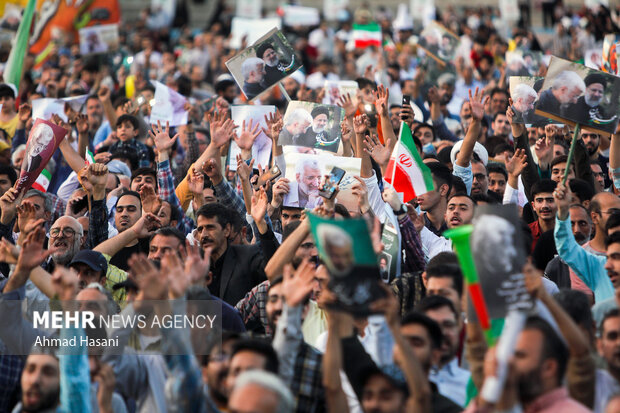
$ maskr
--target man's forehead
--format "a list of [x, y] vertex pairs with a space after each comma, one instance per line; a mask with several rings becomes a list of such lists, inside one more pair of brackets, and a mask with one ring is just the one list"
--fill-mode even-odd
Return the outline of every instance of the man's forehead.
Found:
[[26, 365], [35, 365], [43, 367], [46, 366], [58, 368], [59, 363], [57, 358], [51, 355], [43, 354], [30, 354], [27, 358]]
[[52, 226], [52, 228], [56, 228], [64, 226], [66, 227], [70, 227], [76, 229], [78, 222], [76, 222], [70, 217], [66, 216], [62, 216], [57, 219]]
[[496, 180], [505, 180], [504, 175], [498, 172], [490, 172], [488, 176]]
[[135, 196], [131, 194], [126, 194], [128, 195], [123, 195], [118, 201], [117, 206], [138, 206], [140, 203], [140, 199]]
[[474, 205], [473, 201], [470, 198], [462, 196], [456, 196], [451, 199], [448, 203], [448, 205], [465, 206], [473, 207]]
[[149, 179], [154, 181], [155, 179], [155, 177], [153, 175], [149, 174], [140, 174], [136, 176], [135, 176], [133, 180], [140, 180], [145, 179], [143, 180]]
[[177, 246], [181, 244], [181, 241], [176, 237], [172, 235], [156, 234], [151, 241], [151, 245], [167, 245], [165, 246], [173, 245]]
[[601, 324], [602, 330], [603, 334], [604, 333], [608, 332], [608, 330], [613, 329], [619, 329], [620, 321], [620, 316], [611, 316], [604, 320], [605, 321]]

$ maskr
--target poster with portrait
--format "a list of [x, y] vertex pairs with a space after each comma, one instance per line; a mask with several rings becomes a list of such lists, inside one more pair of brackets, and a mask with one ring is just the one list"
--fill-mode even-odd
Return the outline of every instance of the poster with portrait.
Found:
[[535, 76], [539, 72], [543, 57], [541, 52], [528, 50], [516, 49], [517, 50], [506, 52], [506, 77], [517, 76]]
[[83, 55], [88, 55], [101, 53], [105, 53], [109, 50], [113, 50], [117, 48], [119, 43], [119, 39], [118, 24], [110, 24], [108, 25], [103, 25], [86, 27], [79, 30], [80, 53]]
[[252, 100], [274, 85], [293, 73], [302, 66], [301, 60], [295, 55], [294, 50], [288, 42], [283, 33], [276, 28], [274, 28], [251, 46], [226, 62], [226, 66], [247, 99]]
[[[253, 144], [252, 149], [252, 157], [255, 161], [254, 166], [256, 169], [260, 164], [263, 168], [268, 165], [271, 156], [272, 144], [271, 139], [261, 130], [266, 127], [265, 115], [275, 113], [277, 107], [270, 105], [233, 105], [231, 108], [231, 119], [238, 128], [237, 133], [240, 131], [245, 121], [246, 128], [252, 120], [252, 128], [257, 124], [260, 132]], [[237, 167], [237, 163], [236, 156], [242, 152], [234, 141], [231, 139], [229, 153], [229, 170], [236, 171]]]
[[80, 95], [66, 98], [45, 98], [35, 99], [31, 101], [32, 109], [32, 118], [35, 119], [39, 118], [48, 120], [55, 114], [59, 115], [62, 120], [66, 122], [68, 121], [64, 108], [66, 104], [69, 104], [74, 111], [80, 113], [89, 95]]
[[535, 106], [538, 101], [544, 78], [532, 76], [511, 76], [509, 80], [509, 86], [511, 98], [513, 102], [512, 108], [515, 113], [513, 123], [524, 124], [528, 126], [540, 127], [548, 124], [557, 123], [557, 121], [535, 114]]
[[41, 119], [36, 119], [29, 135], [26, 145], [26, 150], [22, 164], [20, 175], [16, 183], [16, 187], [19, 192], [28, 190], [45, 167], [67, 133], [65, 129], [56, 125], [49, 121]]
[[356, 158], [335, 156], [329, 152], [303, 147], [288, 146], [283, 148], [286, 167], [282, 174], [290, 181], [289, 188], [289, 193], [285, 195], [283, 202], [284, 206], [312, 209], [322, 203], [322, 199], [319, 193], [319, 188], [322, 178], [330, 173], [334, 165], [345, 170], [345, 174], [339, 185], [340, 190], [336, 196], [337, 201], [347, 206], [351, 205], [352, 210], [357, 210], [357, 200], [351, 191], [353, 184], [358, 181], [353, 176], [359, 176], [361, 169], [361, 158]]
[[329, 80], [325, 80], [325, 86], [324, 84], [325, 94], [323, 99], [323, 103], [333, 105], [337, 105], [339, 98], [348, 94], [353, 98], [357, 95], [358, 87], [357, 82], [349, 80], [337, 81]]
[[620, 34], [606, 34], [603, 40], [602, 61], [602, 65], [601, 70], [607, 73], [618, 75], [617, 55], [618, 55], [617, 51], [618, 45], [620, 42]]
[[308, 217], [319, 255], [325, 264], [330, 274], [329, 288], [337, 298], [334, 308], [361, 316], [370, 314], [369, 304], [384, 296], [384, 291], [380, 286], [380, 278], [376, 255], [373, 248], [367, 222], [364, 218], [343, 220], [333, 219], [327, 219], [308, 212]]
[[300, 146], [328, 151], [336, 153], [340, 145], [341, 139], [341, 122], [344, 117], [344, 110], [339, 106], [298, 101], [290, 101], [283, 119], [283, 127], [279, 137], [279, 144], [283, 146]]
[[530, 307], [530, 297], [525, 287], [522, 271], [527, 256], [517, 207], [513, 205], [483, 205], [476, 208], [473, 224], [474, 229], [470, 241], [478, 276], [490, 319], [504, 318], [509, 310], [516, 309], [526, 309]]
[[552, 56], [536, 107], [536, 114], [548, 117], [573, 126], [578, 123], [582, 126], [610, 134], [614, 133], [618, 124], [620, 100], [620, 77], [614, 76], [588, 67]]
[[384, 246], [383, 250], [379, 255], [379, 267], [381, 280], [386, 283], [390, 283], [394, 279], [400, 276], [401, 250], [401, 240], [399, 236], [399, 232], [397, 227], [398, 223], [397, 218], [393, 216], [388, 216], [385, 222], [381, 236], [381, 241]]
[[590, 49], [585, 51], [584, 56], [584, 63], [586, 67], [598, 70], [602, 69], [603, 62], [602, 57], [602, 52], [600, 48], [596, 48], [594, 49]]
[[435, 21], [424, 28], [424, 29], [420, 34], [417, 45], [421, 48], [432, 58], [437, 61], [440, 65], [444, 65], [454, 60], [455, 56], [460, 40], [458, 35], [448, 29]]

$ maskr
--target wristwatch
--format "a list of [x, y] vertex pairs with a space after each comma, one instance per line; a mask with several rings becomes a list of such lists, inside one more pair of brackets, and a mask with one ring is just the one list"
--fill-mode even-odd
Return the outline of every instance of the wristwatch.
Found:
[[405, 214], [407, 213], [407, 209], [405, 205], [406, 204], [401, 204], [401, 208], [398, 210], [393, 210], [393, 211], [396, 216]]

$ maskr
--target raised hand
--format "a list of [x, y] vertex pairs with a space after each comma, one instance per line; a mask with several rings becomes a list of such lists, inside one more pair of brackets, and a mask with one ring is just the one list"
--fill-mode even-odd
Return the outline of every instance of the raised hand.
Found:
[[251, 215], [255, 222], [263, 222], [264, 218], [267, 211], [268, 202], [268, 198], [265, 190], [262, 186], [261, 188], [253, 194], [251, 202]]
[[535, 146], [534, 150], [541, 166], [547, 167], [552, 162], [554, 155], [553, 151], [554, 143], [554, 139], [549, 137], [548, 135], [537, 140]]
[[440, 96], [436, 87], [434, 86], [429, 89], [427, 93], [427, 97], [428, 101], [432, 104], [439, 104], [440, 102]]
[[88, 116], [83, 114], [78, 114], [75, 119], [76, 123], [76, 127], [78, 132], [78, 134], [83, 135], [87, 134], [89, 129]]
[[353, 136], [353, 131], [350, 127], [348, 123], [349, 122], [344, 121], [341, 123], [341, 127], [342, 141], [345, 143], [350, 142]]
[[27, 103], [24, 103], [19, 106], [18, 115], [18, 119], [19, 121], [22, 125], [23, 128], [27, 122], [31, 119], [32, 113], [32, 109], [31, 105]]
[[79, 280], [76, 272], [70, 269], [64, 267], [58, 266], [52, 275], [51, 281], [53, 290], [61, 303], [67, 303], [74, 300], [79, 290]]
[[237, 154], [236, 158], [237, 162], [237, 173], [240, 179], [244, 181], [249, 181], [250, 177], [252, 174], [254, 162], [253, 158], [248, 165], [241, 155], [242, 154]]
[[535, 299], [540, 299], [546, 292], [542, 278], [542, 271], [538, 270], [534, 266], [531, 262], [527, 262], [523, 268], [524, 280], [525, 286], [529, 294]]
[[389, 90], [382, 85], [379, 85], [375, 94], [375, 107], [378, 114], [383, 117], [388, 117], [388, 110]]
[[527, 165], [527, 156], [524, 149], [516, 149], [515, 153], [511, 159], [506, 163], [506, 169], [509, 175], [514, 175], [512, 176], [518, 177], [523, 171]]
[[204, 173], [208, 176], [214, 185], [218, 184], [223, 180], [220, 167], [218, 162], [214, 158], [210, 158], [202, 165], [202, 169]]
[[355, 116], [354, 121], [354, 132], [358, 135], [365, 135], [368, 130], [368, 124], [367, 120], [368, 120], [366, 113], [361, 115]]
[[385, 202], [389, 204], [393, 211], [398, 211], [402, 208], [402, 203], [399, 198], [398, 195], [395, 190], [391, 187], [385, 187], [383, 192], [382, 197]]
[[231, 119], [217, 120], [216, 121], [217, 117], [210, 118], [210, 129], [211, 141], [215, 146], [215, 147], [219, 148], [227, 144], [233, 136], [234, 131], [237, 127]]
[[570, 187], [562, 183], [559, 183], [553, 193], [554, 200], [557, 207], [557, 214], [559, 219], [564, 220], [568, 217], [570, 205], [571, 205], [573, 197]]
[[170, 133], [169, 122], [166, 122], [165, 128], [163, 128], [160, 121], [158, 121], [157, 125], [153, 125], [151, 131], [149, 131], [149, 136], [152, 138], [159, 153], [166, 152], [171, 148], [179, 136], [178, 132], [174, 137], [170, 138]]
[[358, 176], [353, 176], [357, 181], [352, 185], [351, 190], [352, 194], [358, 198], [358, 205], [359, 209], [362, 214], [366, 213], [370, 208], [368, 196], [368, 189], [363, 179]]
[[193, 168], [191, 172], [188, 177], [188, 188], [192, 194], [201, 197], [203, 196], [204, 184], [204, 177], [203, 172], [197, 171]]
[[271, 204], [274, 209], [280, 207], [283, 201], [284, 196], [289, 193], [290, 189], [290, 181], [286, 178], [281, 178], [273, 184], [272, 193], [272, 202]]
[[191, 279], [188, 273], [184, 270], [182, 261], [176, 251], [167, 251], [161, 261], [161, 267], [162, 273], [168, 277], [169, 296], [173, 299], [178, 299], [183, 297], [191, 284]]
[[105, 86], [101, 86], [98, 91], [97, 94], [100, 100], [103, 102], [110, 100], [111, 92], [109, 88]]
[[139, 288], [142, 300], [166, 300], [168, 297], [168, 278], [165, 273], [159, 271], [152, 262], [147, 259], [146, 255], [142, 254], [134, 254], [128, 261], [132, 276]]
[[97, 361], [98, 365], [96, 372], [92, 372], [94, 381], [98, 383], [97, 400], [100, 412], [112, 412], [112, 400], [116, 382], [113, 368], [109, 365], [100, 361]]
[[26, 236], [17, 260], [17, 267], [19, 271], [28, 272], [28, 273], [40, 265], [52, 254], [58, 249], [50, 246], [48, 250], [44, 250], [43, 248], [46, 237], [45, 231], [42, 224], [35, 228]]
[[490, 98], [490, 95], [483, 99], [483, 94], [477, 86], [473, 97], [470, 89], [468, 92], [469, 96], [469, 101], [473, 120], [481, 121], [484, 116], [484, 107]]
[[8, 189], [0, 199], [0, 210], [1, 208], [0, 222], [5, 225], [7, 225], [12, 221], [16, 214], [17, 208], [24, 196], [24, 192], [20, 193], [18, 191], [16, 188], [13, 187]]
[[342, 95], [337, 103], [337, 104], [345, 110], [345, 116], [349, 118], [353, 117], [355, 114], [357, 110], [356, 104], [349, 94], [347, 94], [349, 93]]
[[391, 154], [390, 148], [392, 139], [390, 138], [387, 142], [386, 140], [387, 145], [383, 145], [378, 139], [377, 135], [373, 134], [374, 135], [366, 135], [364, 141], [365, 147], [362, 149], [367, 153], [381, 166], [386, 165], [389, 161]]
[[192, 284], [197, 284], [205, 281], [210, 268], [210, 259], [212, 248], [210, 247], [204, 250], [204, 254], [201, 258], [201, 248], [197, 245], [193, 245], [188, 241], [186, 241], [186, 246], [187, 256], [185, 259], [185, 271], [190, 277]]
[[238, 135], [235, 133], [233, 133], [233, 138], [239, 147], [243, 151], [251, 151], [253, 143], [260, 133], [259, 127], [260, 125], [259, 123], [253, 124], [253, 120], [251, 118], [246, 128], [246, 124], [245, 119], [242, 123], [241, 133]]
[[380, 298], [369, 305], [370, 311], [383, 313], [387, 323], [390, 328], [398, 327], [400, 324], [400, 314], [399, 316], [400, 306], [395, 295], [390, 288], [381, 282], [379, 282], [381, 288], [384, 292], [384, 297]]
[[36, 210], [34, 205], [30, 203], [23, 203], [17, 207], [18, 221], [18, 226], [22, 235], [26, 235], [36, 228], [37, 226], [45, 223], [45, 220], [41, 219], [37, 220], [36, 217]]
[[160, 219], [152, 213], [144, 213], [141, 217], [130, 229], [133, 231], [137, 238], [144, 238], [149, 237], [151, 234], [162, 226]]
[[312, 291], [314, 286], [315, 271], [314, 264], [310, 263], [310, 259], [306, 257], [294, 272], [292, 265], [288, 264], [284, 267], [283, 274], [283, 287], [286, 304], [290, 307], [295, 307], [301, 304], [303, 304]]
[[159, 211], [162, 205], [162, 201], [150, 185], [143, 185], [140, 190], [140, 195], [143, 211], [147, 213], [151, 213], [156, 215]]
[[70, 137], [71, 136], [72, 128], [70, 124], [66, 122], [57, 114], [53, 114], [51, 119], [52, 123], [53, 123], [63, 128], [67, 131], [67, 133], [66, 137]]
[[262, 131], [277, 145], [280, 133], [283, 127], [283, 121], [282, 116], [279, 111], [276, 110], [276, 112], [267, 114], [264, 117], [268, 128], [262, 128]]
[[6, 239], [2, 238], [0, 241], [0, 262], [11, 264], [16, 264], [19, 256], [19, 251], [17, 247]]

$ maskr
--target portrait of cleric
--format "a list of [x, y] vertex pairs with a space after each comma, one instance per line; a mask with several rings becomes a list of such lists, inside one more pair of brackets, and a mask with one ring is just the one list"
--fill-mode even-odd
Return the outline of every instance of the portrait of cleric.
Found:
[[579, 64], [553, 57], [550, 63], [549, 69], [543, 85], [543, 91], [536, 107], [536, 112], [543, 115], [547, 114], [554, 117], [612, 134], [615, 132], [619, 120], [618, 111], [620, 100], [620, 78], [606, 73], [591, 69]]
[[299, 146], [337, 152], [340, 143], [341, 131], [339, 126], [343, 117], [342, 108], [332, 105], [325, 105], [308, 102], [291, 101], [289, 104], [283, 120], [283, 128], [280, 134], [279, 142], [284, 146], [290, 145]]

